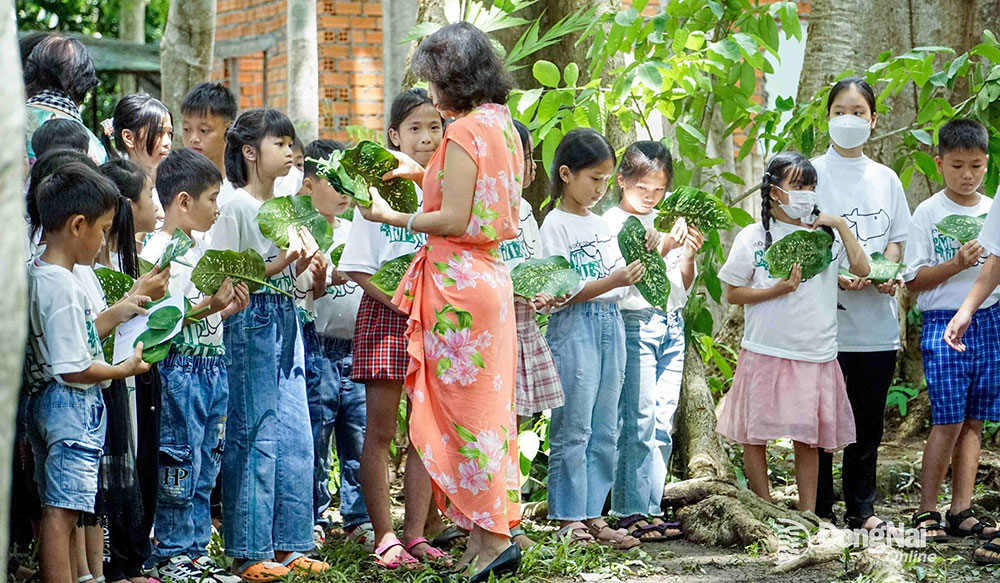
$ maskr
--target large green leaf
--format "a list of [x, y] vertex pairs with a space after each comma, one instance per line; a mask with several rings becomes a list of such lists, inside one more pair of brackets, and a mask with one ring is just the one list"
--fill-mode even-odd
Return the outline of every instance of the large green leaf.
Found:
[[143, 275], [147, 273], [153, 269], [154, 265], [150, 262], [140, 257], [138, 260], [139, 276]]
[[207, 295], [213, 295], [222, 284], [226, 277], [230, 277], [235, 282], [244, 281], [252, 294], [263, 286], [268, 287], [279, 293], [292, 297], [288, 293], [273, 286], [265, 281], [266, 265], [259, 253], [252, 249], [248, 249], [242, 252], [238, 252], [230, 250], [207, 250], [191, 273], [191, 280], [199, 291]]
[[104, 293], [106, 301], [109, 306], [117, 302], [131, 289], [134, 284], [134, 280], [126, 274], [107, 268], [101, 267], [94, 270]]
[[147, 327], [151, 329], [164, 330], [172, 330], [175, 326], [177, 322], [181, 317], [181, 310], [173, 306], [169, 306], [155, 311], [149, 317]]
[[345, 246], [345, 244], [341, 244], [332, 250], [330, 256], [331, 262], [334, 266], [338, 265], [341, 259]]
[[659, 213], [656, 223], [657, 228], [667, 232], [673, 225], [677, 218], [682, 217], [689, 223], [706, 233], [711, 230], [725, 230], [733, 227], [734, 223], [728, 208], [718, 197], [698, 189], [685, 186], [677, 189], [658, 205]]
[[142, 360], [150, 364], [154, 364], [163, 360], [168, 355], [173, 339], [169, 339], [160, 343], [147, 348], [145, 344], [143, 349]]
[[557, 297], [564, 296], [574, 291], [580, 282], [580, 274], [573, 269], [567, 259], [561, 256], [551, 256], [544, 259], [531, 258], [524, 261], [516, 266], [511, 272], [514, 294], [529, 299], [533, 299], [540, 293], [545, 293]]
[[393, 296], [406, 273], [416, 254], [407, 254], [391, 260], [382, 265], [370, 278], [370, 282], [379, 289], [388, 295]]
[[329, 222], [314, 207], [310, 196], [286, 196], [272, 198], [262, 204], [255, 219], [263, 235], [274, 242], [281, 249], [287, 249], [289, 245], [289, 238], [288, 230], [291, 226], [295, 231], [304, 226], [309, 230], [321, 251], [325, 252], [333, 244], [333, 229]]
[[764, 258], [769, 268], [770, 275], [776, 278], [784, 279], [788, 277], [794, 264], [799, 263], [802, 269], [801, 280], [806, 280], [824, 271], [832, 261], [832, 251], [833, 237], [824, 230], [796, 230], [773, 244], [765, 253]]
[[180, 229], [175, 229], [170, 240], [166, 245], [158, 263], [161, 269], [166, 268], [171, 262], [176, 261], [183, 264], [179, 259], [185, 255], [194, 245], [193, 240]]
[[399, 212], [408, 213], [416, 212], [418, 205], [415, 182], [398, 177], [388, 181], [382, 180], [382, 176], [398, 167], [398, 162], [394, 155], [379, 144], [369, 140], [363, 140], [353, 148], [344, 152], [341, 162], [356, 182], [362, 186], [366, 193], [369, 187], [374, 187], [393, 209]]
[[946, 217], [939, 221], [936, 226], [939, 232], [944, 236], [953, 238], [963, 244], [978, 238], [984, 223], [987, 215], [973, 216], [953, 214]]
[[317, 164], [317, 175], [327, 180], [339, 193], [351, 197], [356, 203], [369, 208], [373, 202], [366, 186], [353, 178], [342, 162], [345, 152], [340, 150], [334, 150], [327, 159], [308, 159]]
[[667, 277], [665, 260], [657, 251], [647, 251], [645, 243], [645, 237], [646, 229], [637, 217], [629, 216], [618, 235], [618, 245], [627, 265], [639, 259], [644, 266], [645, 271], [641, 280], [635, 284], [642, 297], [652, 305], [666, 311], [667, 307], [667, 299], [670, 293], [670, 283]]
[[870, 271], [867, 279], [872, 282], [878, 284], [884, 283], [895, 280], [898, 276], [903, 267], [903, 264], [894, 262], [885, 257], [882, 253], [877, 252], [871, 254], [869, 259]]

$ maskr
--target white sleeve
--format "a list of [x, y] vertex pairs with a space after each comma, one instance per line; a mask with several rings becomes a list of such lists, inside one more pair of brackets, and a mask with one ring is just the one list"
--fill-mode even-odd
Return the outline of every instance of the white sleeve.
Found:
[[[225, 250], [242, 251], [241, 245], [240, 228], [237, 217], [232, 214], [224, 211], [218, 218], [213, 226], [210, 230], [207, 238], [212, 249]], [[227, 205], [226, 210], [230, 210]]]
[[568, 258], [568, 241], [565, 240], [564, 231], [560, 225], [556, 224], [549, 219], [541, 226], [539, 234], [541, 245], [541, 251], [540, 256], [546, 258], [551, 256], [558, 255]]
[[360, 216], [360, 212], [356, 212], [355, 219], [352, 224], [337, 269], [342, 272], [356, 272], [374, 274], [381, 267], [377, 263], [376, 252], [373, 235], [377, 235], [377, 225]]
[[750, 243], [752, 236], [750, 230], [755, 228], [755, 224], [745, 228], [737, 235], [726, 261], [717, 274], [720, 280], [734, 287], [746, 287], [751, 283], [754, 271], [754, 263]]
[[919, 206], [912, 218], [904, 252], [904, 264], [903, 279], [908, 282], [914, 280], [921, 268], [935, 266], [935, 253], [933, 243], [932, 229], [926, 215]]
[[907, 241], [908, 233], [910, 226], [911, 217], [908, 204], [906, 198], [905, 192], [899, 179], [893, 173], [891, 188], [891, 202], [892, 206], [891, 213], [891, 222], [888, 243], [894, 243]]
[[978, 241], [989, 254], [1000, 256], [1000, 205], [995, 204], [991, 207], [979, 236]]

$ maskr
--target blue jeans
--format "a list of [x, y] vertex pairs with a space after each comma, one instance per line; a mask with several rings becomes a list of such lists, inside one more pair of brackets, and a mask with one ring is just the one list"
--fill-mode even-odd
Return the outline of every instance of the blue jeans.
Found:
[[352, 360], [352, 341], [344, 339], [329, 339], [318, 336], [313, 323], [303, 326], [303, 337], [305, 350], [307, 394], [314, 446], [314, 462], [313, 499], [315, 524], [327, 527], [331, 523], [323, 515], [332, 502], [329, 486], [331, 439], [335, 436], [340, 472], [340, 509], [345, 529], [370, 521], [362, 493], [360, 481], [360, 458], [366, 423], [365, 387], [350, 380]]
[[315, 547], [312, 532], [312, 481], [304, 477], [312, 475], [313, 447], [306, 396], [303, 349], [297, 309], [291, 299], [277, 294], [251, 293], [249, 308], [229, 318], [224, 329], [230, 388], [227, 425], [227, 445], [222, 458], [223, 532], [227, 555], [235, 558], [256, 560], [273, 559], [275, 551], [307, 551]]
[[106, 424], [105, 408], [101, 389], [96, 385], [87, 389], [71, 388], [53, 380], [41, 391], [30, 397], [27, 407], [27, 430], [35, 461], [34, 477], [38, 487], [41, 503], [46, 506], [93, 513], [98, 489], [98, 476], [105, 438]]
[[601, 516], [606, 499], [612, 484], [618, 424], [618, 404], [622, 386], [626, 359], [625, 336], [622, 318], [616, 305], [608, 302], [586, 302], [569, 306], [551, 316], [548, 324], [547, 337], [565, 394], [565, 405], [552, 411], [550, 430], [550, 452], [548, 486], [549, 518], [553, 520], [582, 520]]
[[171, 353], [158, 366], [162, 382], [158, 490], [155, 518], [157, 545], [154, 549], [156, 561], [165, 561], [180, 554], [195, 558], [207, 554], [206, 548], [211, 538], [210, 498], [220, 467], [225, 443], [227, 407], [229, 388], [226, 367], [221, 356], [193, 356]]
[[671, 434], [681, 388], [685, 347], [684, 326], [680, 310], [668, 313], [652, 308], [640, 310], [626, 310], [622, 312], [625, 328], [627, 357], [625, 371], [625, 379], [619, 404], [620, 429], [617, 447], [617, 462], [612, 497], [611, 515], [623, 517], [637, 514], [660, 516], [662, 495], [672, 449]]

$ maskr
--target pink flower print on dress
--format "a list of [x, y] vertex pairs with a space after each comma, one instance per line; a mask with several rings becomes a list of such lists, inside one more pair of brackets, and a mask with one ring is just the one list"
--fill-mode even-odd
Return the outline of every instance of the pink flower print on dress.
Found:
[[438, 486], [450, 494], [454, 494], [458, 492], [458, 487], [453, 476], [442, 472], [437, 478]]
[[500, 436], [497, 431], [492, 429], [479, 432], [476, 442], [472, 444], [481, 454], [486, 456], [488, 460], [486, 468], [487, 472], [491, 474], [498, 470], [501, 462], [505, 455], [505, 449], [506, 443], [505, 439]]
[[487, 145], [484, 139], [480, 136], [476, 136], [473, 140], [473, 145], [475, 152], [476, 157], [480, 159], [487, 157]]
[[472, 262], [466, 259], [453, 256], [448, 263], [448, 267], [444, 273], [455, 282], [458, 291], [468, 287], [475, 287], [479, 274], [475, 270]]
[[474, 200], [481, 202], [486, 206], [492, 205], [499, 201], [499, 197], [497, 179], [484, 174], [481, 179], [477, 179], [475, 191]]
[[460, 487], [467, 490], [474, 495], [482, 491], [488, 490], [488, 476], [486, 470], [480, 467], [477, 459], [471, 459], [459, 464], [460, 482]]
[[495, 522], [492, 517], [490, 513], [486, 512], [473, 512], [472, 520], [474, 523], [482, 528], [487, 529], [491, 528], [495, 526]]
[[466, 329], [456, 330], [450, 329], [445, 331], [443, 338], [443, 355], [449, 358], [454, 366], [467, 362], [471, 362], [471, 357], [476, 351], [478, 346], [477, 342], [471, 339], [471, 333], [470, 329]]

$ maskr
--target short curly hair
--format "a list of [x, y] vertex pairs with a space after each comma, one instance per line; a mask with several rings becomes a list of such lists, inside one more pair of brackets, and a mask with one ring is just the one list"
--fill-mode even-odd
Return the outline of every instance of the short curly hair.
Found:
[[439, 107], [453, 111], [467, 112], [484, 103], [504, 104], [513, 86], [512, 79], [506, 70], [502, 59], [486, 34], [468, 22], [457, 22], [443, 27], [422, 41], [413, 57], [411, 67], [417, 76], [435, 84]]

